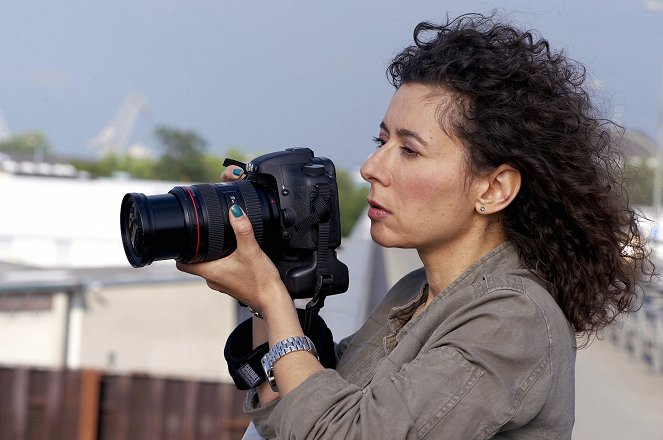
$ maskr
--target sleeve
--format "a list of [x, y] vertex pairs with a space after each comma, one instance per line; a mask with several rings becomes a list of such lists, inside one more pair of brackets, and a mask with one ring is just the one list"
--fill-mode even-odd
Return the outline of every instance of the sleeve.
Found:
[[[334, 370], [322, 370], [311, 376], [296, 389], [281, 398], [269, 417], [268, 423], [282, 439], [343, 439], [478, 438], [489, 438], [500, 428], [515, 417], [525, 421], [535, 416], [543, 405], [550, 382], [550, 346], [547, 325], [541, 311], [531, 299], [524, 294], [508, 291], [487, 295], [472, 302], [444, 320], [409, 362], [400, 362], [395, 349], [382, 362], [375, 377], [366, 388], [361, 389], [347, 382]], [[416, 339], [422, 337], [413, 331], [406, 337]], [[380, 374], [380, 370], [387, 370], [388, 374]], [[404, 339], [399, 345], [411, 342]], [[532, 400], [522, 405], [525, 398]]]
[[352, 335], [343, 339], [339, 342], [334, 344], [335, 355], [337, 363], [339, 363], [338, 362], [350, 343], [354, 335]]
[[247, 392], [243, 410], [245, 414], [250, 419], [259, 435], [265, 439], [272, 439], [278, 437], [275, 431], [268, 423], [269, 417], [279, 401], [279, 397], [265, 406], [260, 406], [258, 399], [258, 394], [256, 389], [252, 389]]
[[[274, 401], [265, 407], [261, 407], [258, 400], [258, 395], [255, 390], [251, 390], [247, 394], [243, 410], [245, 414], [252, 422], [256, 431], [265, 439], [277, 438], [276, 431], [267, 423], [272, 412], [279, 400]], [[340, 358], [354, 336], [352, 335], [345, 338], [338, 343], [334, 343], [334, 349], [336, 356], [336, 361]]]

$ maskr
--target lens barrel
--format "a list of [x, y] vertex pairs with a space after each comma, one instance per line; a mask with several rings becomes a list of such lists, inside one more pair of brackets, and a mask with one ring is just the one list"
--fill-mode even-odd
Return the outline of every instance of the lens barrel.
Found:
[[129, 193], [124, 196], [121, 206], [120, 218], [122, 239], [126, 256], [133, 267], [140, 267], [151, 264], [155, 260], [174, 259], [181, 262], [190, 263], [214, 260], [229, 255], [236, 247], [236, 241], [228, 217], [230, 207], [234, 204], [240, 205], [252, 223], [255, 237], [262, 246], [268, 230], [279, 228], [279, 210], [277, 200], [268, 189], [259, 186], [250, 181], [243, 180], [218, 184], [204, 184], [174, 187], [168, 194], [148, 196], [138, 193]]

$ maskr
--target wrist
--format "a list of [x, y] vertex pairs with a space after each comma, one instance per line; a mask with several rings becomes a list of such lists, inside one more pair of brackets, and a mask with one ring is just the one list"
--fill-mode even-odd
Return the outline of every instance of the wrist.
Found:
[[267, 331], [265, 323], [263, 319], [257, 318], [252, 318], [252, 343], [254, 349], [260, 345], [268, 341]]
[[294, 303], [288, 292], [283, 288], [274, 290], [272, 295], [270, 295], [269, 300], [258, 310], [263, 319], [266, 324], [271, 319], [282, 319], [284, 314], [290, 314], [296, 310]]

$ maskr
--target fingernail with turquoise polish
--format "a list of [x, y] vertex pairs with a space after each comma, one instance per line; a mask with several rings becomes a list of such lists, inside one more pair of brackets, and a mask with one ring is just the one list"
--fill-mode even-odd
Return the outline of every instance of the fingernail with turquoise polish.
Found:
[[233, 169], [232, 173], [236, 176], [241, 176], [242, 172], [243, 172], [241, 168], [237, 168]]
[[231, 211], [234, 217], [237, 218], [241, 217], [243, 214], [242, 210], [239, 205], [234, 205], [231, 207]]

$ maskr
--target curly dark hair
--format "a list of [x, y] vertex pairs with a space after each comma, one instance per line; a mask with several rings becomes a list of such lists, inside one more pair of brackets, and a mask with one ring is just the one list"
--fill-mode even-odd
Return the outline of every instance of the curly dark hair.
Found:
[[502, 164], [509, 164], [519, 170], [522, 176], [521, 188], [517, 196], [501, 215], [507, 237], [516, 247], [522, 262], [547, 281], [550, 292], [578, 334], [590, 336], [613, 321], [621, 313], [634, 310], [640, 305], [641, 282], [655, 275], [649, 252], [639, 230], [635, 211], [629, 208], [615, 139], [620, 137], [621, 127], [600, 116], [583, 85], [587, 72], [582, 65], [551, 49], [548, 42], [531, 31], [523, 31], [480, 14], [467, 14], [439, 25], [424, 22], [416, 26], [414, 33], [415, 45], [406, 48], [394, 58], [387, 70], [390, 82], [397, 88], [406, 83], [424, 84], [451, 93], [456, 99], [451, 113], [441, 117], [440, 126], [466, 146], [471, 175], [479, 175]]

